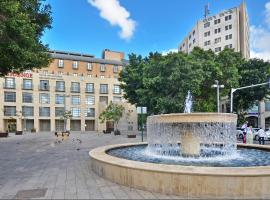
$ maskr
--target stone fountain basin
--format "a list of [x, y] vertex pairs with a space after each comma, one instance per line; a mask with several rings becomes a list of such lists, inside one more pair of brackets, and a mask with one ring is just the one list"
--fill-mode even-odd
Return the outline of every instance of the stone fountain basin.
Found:
[[[140, 145], [143, 143], [129, 143], [125, 144], [113, 145], [96, 148], [89, 152], [91, 159], [92, 170], [99, 175], [116, 183], [130, 187], [160, 193], [178, 195], [182, 197], [189, 198], [224, 198], [230, 199], [233, 198], [265, 198], [270, 199], [270, 166], [248, 167], [205, 167], [173, 165], [150, 163], [128, 160], [108, 155], [106, 152], [112, 149], [136, 145]], [[245, 148], [253, 148], [263, 150], [270, 151], [270, 147], [258, 145], [238, 144], [238, 147]]]

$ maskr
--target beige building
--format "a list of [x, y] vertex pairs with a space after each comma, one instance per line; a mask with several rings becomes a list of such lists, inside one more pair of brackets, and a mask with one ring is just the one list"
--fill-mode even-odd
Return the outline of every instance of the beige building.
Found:
[[[103, 50], [102, 58], [96, 58], [91, 55], [57, 51], [50, 51], [53, 60], [48, 68], [37, 69], [32, 71], [27, 71], [21, 74], [15, 74], [11, 73], [4, 78], [0, 78], [0, 131], [14, 131], [19, 130], [34, 131], [61, 131], [65, 129], [73, 131], [97, 131], [101, 132], [108, 129], [113, 129], [113, 125], [110, 121], [102, 124], [98, 118], [100, 113], [105, 109], [110, 101], [124, 105], [125, 111], [123, 118], [119, 121], [119, 128], [121, 132], [129, 133], [137, 130], [137, 117], [136, 108], [125, 101], [123, 97], [118, 78], [119, 73], [127, 62], [124, 59], [124, 53], [107, 50]], [[70, 111], [72, 115], [71, 119], [63, 120], [63, 114], [66, 111]]]
[[232, 48], [236, 51], [242, 53], [243, 57], [248, 59], [250, 57], [249, 36], [249, 24], [247, 11], [245, 1], [238, 7], [232, 8], [221, 12], [217, 14], [212, 16], [208, 16], [204, 19], [198, 21], [194, 27], [179, 45], [178, 50], [187, 53], [191, 52], [195, 46], [197, 46], [206, 50], [210, 49], [217, 53], [221, 51], [225, 48]]

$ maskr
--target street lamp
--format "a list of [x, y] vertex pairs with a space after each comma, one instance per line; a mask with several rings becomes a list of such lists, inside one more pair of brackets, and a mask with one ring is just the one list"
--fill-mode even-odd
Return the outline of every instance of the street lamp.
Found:
[[211, 86], [213, 88], [217, 88], [217, 110], [218, 114], [220, 112], [219, 109], [220, 111], [219, 107], [220, 109], [219, 102], [219, 95], [220, 97], [219, 92], [220, 94], [219, 90], [220, 88], [224, 88], [224, 85], [220, 85], [218, 80], [215, 80], [215, 83], [217, 83]]

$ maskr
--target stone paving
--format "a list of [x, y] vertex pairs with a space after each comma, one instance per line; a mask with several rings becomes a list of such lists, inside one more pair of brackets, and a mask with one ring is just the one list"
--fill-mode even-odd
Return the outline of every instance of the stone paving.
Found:
[[176, 199], [180, 197], [160, 194], [134, 189], [116, 184], [102, 178], [91, 171], [91, 162], [88, 153], [91, 149], [104, 145], [131, 142], [138, 142], [141, 138], [128, 138], [122, 135], [116, 136], [108, 134], [86, 133], [81, 134], [77, 133], [71, 134], [70, 138], [58, 144], [56, 138], [53, 133], [29, 133], [21, 136], [17, 136], [13, 135], [7, 138], [0, 138], [0, 199], [10, 199], [15, 198], [22, 194], [30, 195], [31, 191], [46, 190], [45, 196], [40, 199], [134, 199]]

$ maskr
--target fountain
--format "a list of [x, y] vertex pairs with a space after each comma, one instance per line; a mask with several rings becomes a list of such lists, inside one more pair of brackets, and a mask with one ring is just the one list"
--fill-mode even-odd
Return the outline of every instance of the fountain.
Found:
[[102, 147], [93, 150], [89, 153], [92, 160], [92, 169], [101, 176], [120, 184], [145, 190], [169, 194], [179, 195], [184, 197], [221, 198], [270, 198], [270, 165], [270, 147], [258, 145], [238, 144], [235, 135], [237, 117], [235, 114], [223, 113], [191, 113], [192, 109], [192, 96], [189, 91], [185, 103], [185, 113], [167, 114], [151, 116], [147, 117], [147, 139], [148, 143], [137, 143], [114, 145]]

